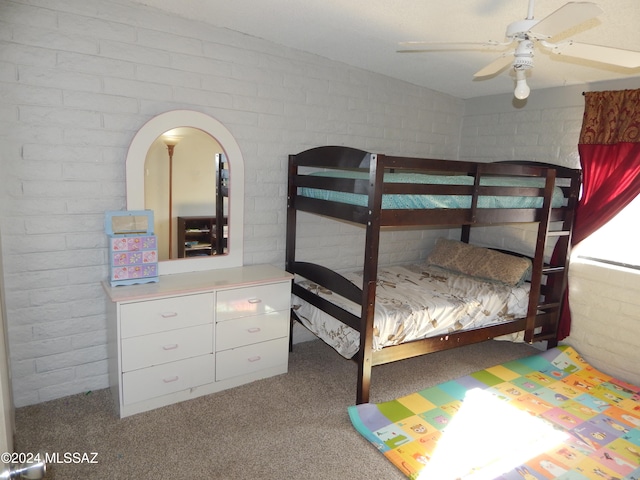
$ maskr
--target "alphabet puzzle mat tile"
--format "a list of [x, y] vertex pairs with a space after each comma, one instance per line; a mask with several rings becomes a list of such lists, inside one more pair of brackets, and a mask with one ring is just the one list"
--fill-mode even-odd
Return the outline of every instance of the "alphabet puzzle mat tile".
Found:
[[538, 480], [556, 478], [567, 480], [601, 479], [640, 480], [640, 388], [609, 376], [593, 368], [572, 347], [560, 346], [537, 355], [496, 366], [385, 403], [350, 406], [348, 412], [354, 427], [410, 479], [459, 479]]

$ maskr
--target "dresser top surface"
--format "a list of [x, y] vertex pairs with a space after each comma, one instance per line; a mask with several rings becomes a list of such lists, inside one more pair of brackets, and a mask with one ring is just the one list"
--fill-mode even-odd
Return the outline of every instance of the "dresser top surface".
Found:
[[152, 283], [111, 287], [107, 281], [103, 282], [103, 286], [110, 300], [114, 302], [122, 302], [135, 301], [167, 296], [205, 292], [228, 288], [233, 288], [292, 280], [293, 275], [272, 265], [251, 265], [247, 266], [160, 276], [158, 282]]

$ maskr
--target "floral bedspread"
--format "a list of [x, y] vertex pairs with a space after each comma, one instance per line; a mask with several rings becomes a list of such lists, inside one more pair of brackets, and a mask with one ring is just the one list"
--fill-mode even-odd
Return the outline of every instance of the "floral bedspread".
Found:
[[[455, 274], [439, 268], [414, 265], [382, 267], [378, 271], [373, 346], [374, 350], [408, 341], [504, 322], [526, 315], [529, 290], [529, 284], [518, 287], [478, 280], [468, 276]], [[344, 357], [350, 358], [359, 350], [359, 333], [293, 295], [293, 308], [304, 325], [319, 337], [332, 346]], [[301, 280], [298, 284], [360, 317], [360, 306], [307, 280]], [[342, 273], [349, 281], [362, 288], [362, 271]]]

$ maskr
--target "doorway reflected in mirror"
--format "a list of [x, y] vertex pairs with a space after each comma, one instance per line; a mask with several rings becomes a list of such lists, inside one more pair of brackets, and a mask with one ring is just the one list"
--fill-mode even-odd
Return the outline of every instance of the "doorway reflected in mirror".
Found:
[[[195, 256], [222, 255], [226, 253], [225, 231], [227, 231], [229, 170], [224, 168], [226, 163], [222, 148], [216, 139], [199, 129], [188, 127], [178, 127], [163, 133], [152, 143], [145, 160], [145, 208], [154, 210], [155, 232], [158, 238], [158, 254], [161, 261]], [[197, 222], [183, 220], [200, 218]], [[222, 218], [222, 222], [217, 222], [218, 217]]]

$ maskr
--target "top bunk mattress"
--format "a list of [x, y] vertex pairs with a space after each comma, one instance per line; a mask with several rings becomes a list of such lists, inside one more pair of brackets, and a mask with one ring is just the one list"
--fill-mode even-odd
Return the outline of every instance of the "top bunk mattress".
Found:
[[[471, 209], [472, 195], [461, 195], [419, 194], [415, 195], [399, 194], [384, 194], [382, 198], [382, 209]], [[400, 173], [384, 173], [384, 183], [399, 183], [432, 185], [473, 186], [475, 177], [464, 175], [435, 175], [404, 172]], [[483, 195], [478, 197], [478, 208], [511, 209], [537, 209], [542, 207], [544, 198], [535, 196]], [[306, 187], [301, 187], [298, 195], [311, 198], [366, 207], [368, 203], [368, 196], [363, 194]], [[480, 186], [513, 187], [522, 187], [545, 188], [545, 178], [522, 177], [482, 176], [480, 182]], [[311, 173], [315, 176], [362, 180], [369, 180], [369, 173], [361, 171], [335, 170]], [[562, 189], [556, 186], [553, 193], [552, 202], [552, 208], [559, 208], [566, 204]]]

